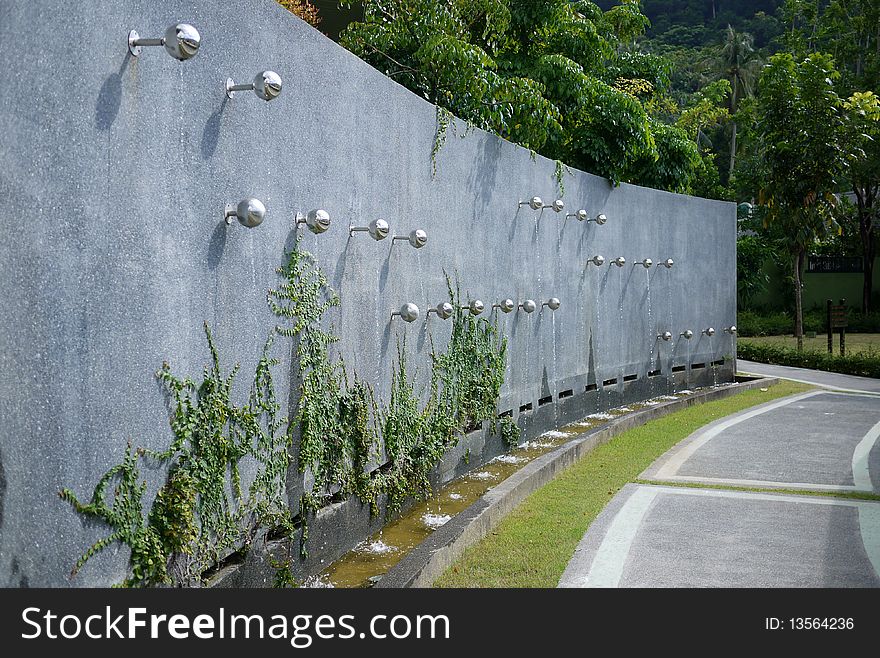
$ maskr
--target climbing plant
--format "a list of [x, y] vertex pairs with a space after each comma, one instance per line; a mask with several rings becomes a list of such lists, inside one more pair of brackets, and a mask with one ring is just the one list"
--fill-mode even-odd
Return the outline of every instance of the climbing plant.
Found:
[[[87, 549], [74, 566], [74, 573], [102, 549], [118, 542], [130, 547], [130, 572], [123, 586], [200, 585], [206, 571], [232, 552], [242, 551], [271, 534], [291, 538], [298, 527], [285, 495], [292, 453], [311, 483], [300, 500], [301, 547], [305, 556], [309, 519], [328, 498], [357, 496], [378, 513], [380, 496], [386, 496], [388, 513], [397, 511], [407, 497], [422, 497], [430, 491], [429, 474], [440, 458], [473, 426], [487, 420], [496, 421], [496, 403], [505, 375], [506, 341], [492, 321], [465, 312], [460, 289], [447, 277], [449, 299], [454, 309], [450, 339], [444, 351], [432, 350], [430, 386], [423, 405], [407, 366], [405, 341], [400, 346], [388, 404], [377, 405], [371, 387], [356, 378], [349, 380], [342, 357], [331, 357], [331, 346], [339, 340], [324, 324], [324, 314], [340, 302], [314, 258], [297, 243], [278, 270], [282, 282], [266, 294], [269, 307], [281, 321], [269, 334], [256, 367], [248, 401], [239, 407], [232, 399], [232, 388], [240, 369], [238, 365], [225, 372], [209, 326], [204, 327], [211, 360], [199, 381], [174, 375], [167, 363], [155, 374], [169, 396], [171, 443], [164, 451], [127, 447], [123, 460], [102, 475], [88, 503], [81, 502], [69, 488], [59, 494], [81, 514], [102, 520], [112, 531]], [[293, 384], [298, 398], [293, 422], [281, 415], [271, 372], [278, 360], [269, 356], [277, 335], [292, 339], [297, 375]], [[167, 477], [146, 511], [143, 500], [147, 487], [139, 466], [144, 461], [166, 469]], [[290, 561], [273, 559], [278, 586], [294, 583]], [[502, 419], [501, 431], [507, 443], [515, 443], [520, 433], [511, 419]], [[244, 459], [256, 464], [256, 472], [245, 492], [240, 471]], [[387, 462], [379, 468], [368, 468], [380, 460], [380, 438]]]
[[398, 363], [393, 379], [390, 403], [381, 411], [381, 428], [388, 465], [376, 477], [377, 489], [388, 496], [388, 512], [397, 511], [408, 496], [423, 497], [430, 492], [429, 474], [441, 457], [456, 444], [465, 431], [484, 420], [496, 420], [496, 403], [504, 379], [506, 352], [506, 339], [500, 336], [494, 323], [486, 319], [477, 319], [466, 310], [459, 287], [447, 277], [449, 300], [453, 306], [452, 333], [445, 352], [433, 350], [430, 393], [427, 403], [421, 408], [407, 369], [405, 343], [398, 351]]
[[328, 310], [339, 305], [339, 299], [311, 254], [301, 249], [298, 242], [287, 255], [285, 265], [278, 269], [282, 284], [268, 292], [268, 301], [271, 309], [283, 322], [275, 328], [277, 333], [295, 340], [295, 359], [299, 374], [299, 401], [294, 425], [298, 427], [299, 443], [298, 465], [301, 471], [311, 471], [313, 482], [311, 489], [305, 492], [301, 501], [303, 535], [301, 544], [304, 550], [308, 533], [308, 517], [320, 507], [321, 500], [335, 494], [346, 495], [355, 494], [370, 501], [372, 497], [367, 465], [377, 452], [377, 435], [370, 423], [375, 405], [370, 387], [359, 380], [349, 383], [342, 358], [331, 359], [330, 347], [339, 340], [333, 333], [322, 328], [321, 319]]
[[[63, 489], [59, 495], [81, 513], [101, 520], [113, 529], [111, 534], [92, 545], [76, 563], [74, 573], [104, 548], [118, 542], [130, 547], [130, 572], [123, 586], [145, 586], [162, 584], [189, 585], [199, 584], [205, 571], [230, 553], [245, 548], [259, 535], [279, 526], [292, 528], [293, 524], [284, 497], [285, 476], [289, 465], [286, 419], [280, 416], [270, 369], [278, 362], [269, 356], [273, 340], [271, 333], [265, 344], [247, 403], [238, 407], [231, 399], [231, 391], [239, 366], [224, 374], [212, 334], [206, 323], [204, 329], [212, 360], [199, 382], [174, 375], [166, 362], [156, 374], [169, 396], [172, 442], [166, 450], [159, 452], [128, 446], [123, 461], [107, 471], [95, 488], [90, 503], [82, 503], [70, 489]], [[138, 467], [142, 459], [167, 468], [168, 477], [146, 512], [142, 504], [147, 485]], [[246, 457], [254, 460], [258, 471], [244, 494], [239, 466]], [[110, 503], [107, 495], [111, 483], [116, 483]]]

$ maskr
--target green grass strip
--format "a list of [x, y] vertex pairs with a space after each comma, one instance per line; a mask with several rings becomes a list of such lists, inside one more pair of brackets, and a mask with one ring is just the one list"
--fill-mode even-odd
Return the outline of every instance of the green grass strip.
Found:
[[530, 495], [482, 541], [466, 550], [463, 556], [436, 581], [436, 587], [555, 587], [578, 543], [595, 517], [624, 485], [635, 480], [653, 461], [674, 445], [704, 425], [744, 409], [775, 399], [809, 390], [810, 386], [784, 381], [766, 390], [751, 390], [726, 398], [687, 408], [625, 432], [598, 447], [546, 485]]

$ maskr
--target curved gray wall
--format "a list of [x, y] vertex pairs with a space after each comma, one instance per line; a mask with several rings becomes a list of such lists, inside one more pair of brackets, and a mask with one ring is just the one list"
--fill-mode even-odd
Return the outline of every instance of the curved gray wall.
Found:
[[[410, 360], [424, 383], [430, 366], [427, 330], [441, 347], [450, 327], [437, 319], [389, 323], [390, 312], [409, 300], [424, 309], [446, 298], [443, 270], [458, 273], [464, 291], [484, 301], [561, 298], [559, 311], [502, 316], [501, 326], [510, 339], [509, 370], [498, 412], [511, 409], [529, 434], [614, 402], [733, 377], [731, 359], [719, 368], [670, 375], [671, 367], [732, 357], [735, 344], [721, 329], [735, 319], [735, 210], [730, 204], [622, 185], [573, 170], [565, 178], [565, 204], [610, 217], [604, 227], [517, 208], [517, 201], [535, 195], [555, 199], [554, 163], [478, 130], [460, 139], [450, 133], [432, 180], [430, 156], [436, 128], [435, 108], [397, 85], [269, 0], [156, 3], [150, 0], [25, 3], [1, 0], [0, 13], [0, 196], [4, 201], [0, 270], [4, 285], [0, 337], [0, 585], [102, 585], [122, 579], [126, 553], [112, 548], [70, 581], [68, 573], [76, 557], [106, 529], [84, 522], [56, 497], [64, 485], [86, 498], [100, 475], [121, 457], [126, 441], [157, 448], [169, 441], [166, 407], [152, 373], [167, 359], [177, 374], [198, 375], [208, 359], [201, 323], [210, 323], [225, 363], [242, 362], [241, 397], [273, 318], [265, 304], [265, 291], [277, 283], [274, 271], [293, 240], [293, 213], [323, 207], [334, 217], [328, 233], [303, 237], [341, 295], [342, 306], [331, 314], [347, 364], [387, 401], [398, 337], [406, 333]], [[156, 47], [130, 58], [125, 38], [132, 27], [150, 38], [178, 19], [198, 26], [204, 41], [196, 58], [180, 64]], [[349, 220], [361, 225], [380, 215], [399, 233], [426, 228], [430, 241], [423, 250], [346, 234]], [[228, 75], [243, 82], [265, 67], [284, 76], [284, 93], [270, 104], [247, 92], [227, 102], [222, 85]], [[261, 198], [270, 210], [264, 225], [252, 230], [222, 224], [222, 207], [249, 194]], [[675, 258], [675, 268], [584, 267], [595, 253], [632, 260]], [[710, 324], [720, 330], [715, 337], [659, 344], [654, 337], [661, 330], [698, 332]], [[279, 395], [288, 396], [289, 347], [277, 342]], [[570, 389], [578, 405], [560, 416], [556, 395]], [[623, 377], [635, 374], [636, 394], [625, 395]], [[518, 411], [531, 402], [538, 423]], [[540, 411], [536, 401], [551, 395], [554, 402]], [[663, 376], [645, 379], [659, 365]], [[602, 380], [620, 380], [603, 391]], [[597, 380], [599, 392], [584, 393]]]

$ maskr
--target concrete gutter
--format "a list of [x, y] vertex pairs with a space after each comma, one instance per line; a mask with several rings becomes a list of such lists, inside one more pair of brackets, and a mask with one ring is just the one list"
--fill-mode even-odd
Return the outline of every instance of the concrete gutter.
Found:
[[699, 393], [679, 400], [672, 401], [638, 411], [613, 420], [607, 424], [579, 435], [562, 446], [534, 460], [492, 489], [470, 506], [455, 516], [407, 554], [402, 560], [389, 570], [375, 586], [385, 588], [428, 587], [470, 547], [488, 535], [504, 517], [520, 504], [526, 497], [555, 478], [557, 474], [572, 465], [588, 453], [620, 433], [688, 407], [728, 397], [740, 392], [771, 386], [779, 382], [778, 378], [761, 378]]

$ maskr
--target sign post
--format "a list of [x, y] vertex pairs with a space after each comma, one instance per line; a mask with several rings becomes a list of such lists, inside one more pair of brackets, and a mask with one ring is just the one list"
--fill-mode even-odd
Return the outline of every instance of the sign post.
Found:
[[841, 298], [839, 305], [834, 305], [832, 299], [827, 299], [826, 304], [827, 330], [827, 345], [829, 354], [833, 354], [833, 334], [835, 329], [839, 330], [840, 340], [840, 355], [845, 357], [845, 332], [848, 322], [846, 300]]

